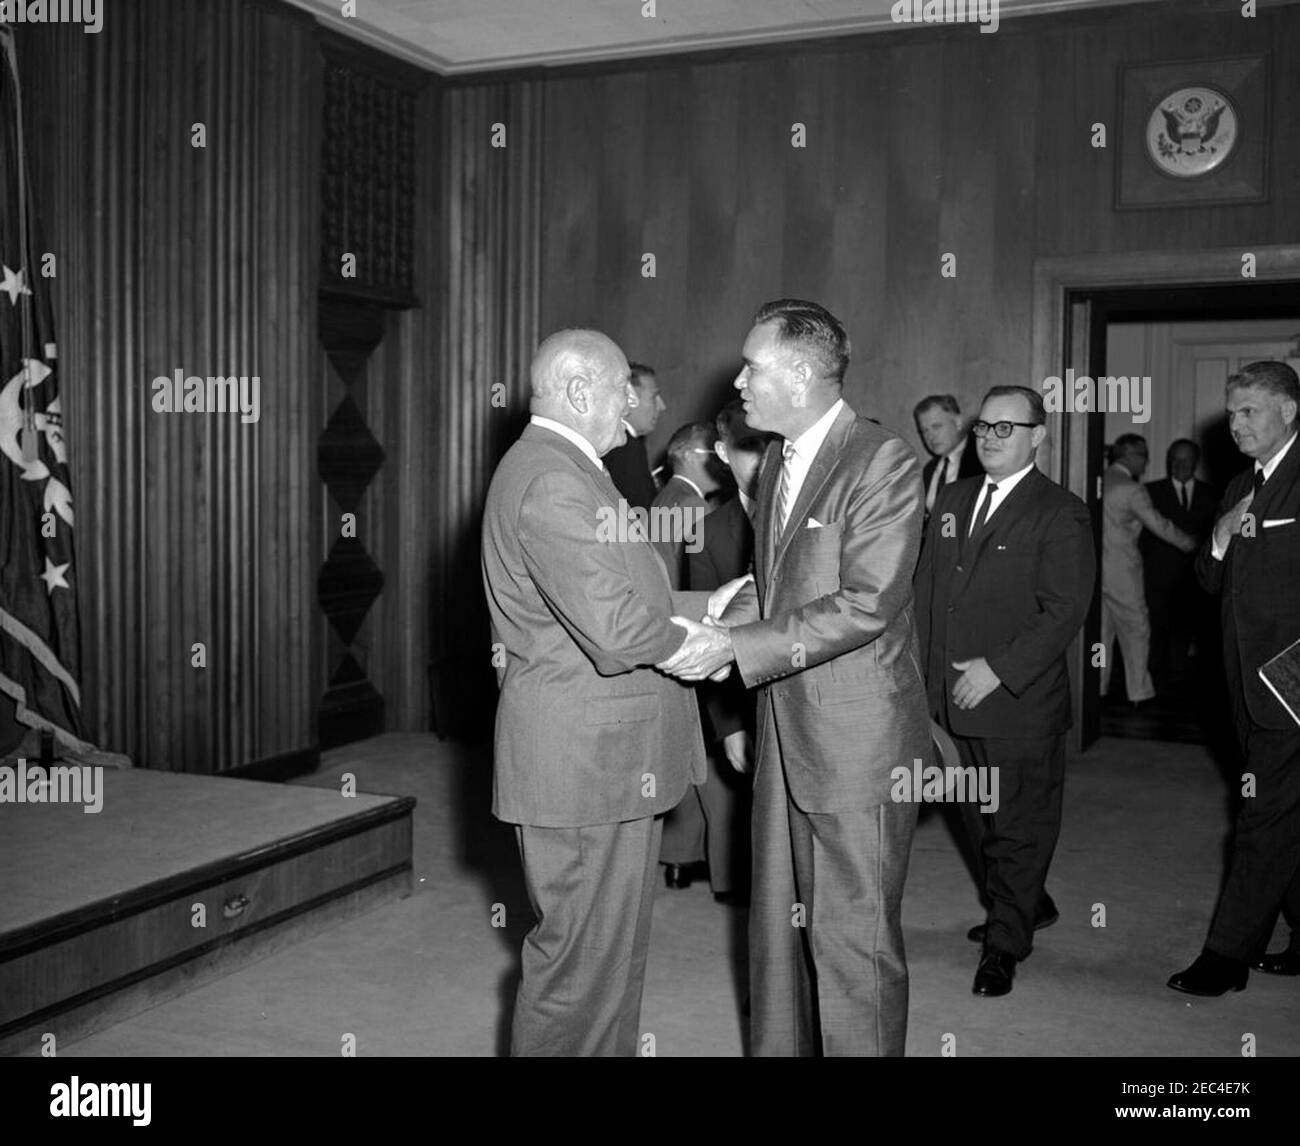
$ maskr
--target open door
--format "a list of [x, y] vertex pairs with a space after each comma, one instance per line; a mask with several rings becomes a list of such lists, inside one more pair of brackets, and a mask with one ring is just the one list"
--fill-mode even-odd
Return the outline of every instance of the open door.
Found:
[[[1091, 515], [1098, 570], [1092, 601], [1081, 634], [1075, 641], [1070, 659], [1074, 720], [1073, 739], [1075, 749], [1084, 750], [1098, 739], [1101, 725], [1100, 671], [1093, 666], [1093, 649], [1100, 643], [1101, 617], [1102, 480], [1105, 414], [1095, 413], [1067, 415], [1067, 430], [1063, 435], [1064, 473], [1068, 487], [1086, 491], [1085, 501]], [[1071, 295], [1067, 300], [1066, 327], [1064, 341], [1066, 360], [1062, 365], [1062, 378], [1070, 368], [1076, 376], [1094, 377], [1105, 371], [1105, 316], [1094, 313], [1093, 302], [1085, 295]]]

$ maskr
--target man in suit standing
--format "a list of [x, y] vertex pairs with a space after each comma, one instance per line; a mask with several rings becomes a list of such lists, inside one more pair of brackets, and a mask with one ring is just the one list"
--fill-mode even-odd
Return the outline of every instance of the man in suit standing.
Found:
[[[1139, 544], [1144, 574], [1144, 586], [1151, 627], [1150, 669], [1157, 691], [1185, 682], [1189, 646], [1195, 641], [1202, 656], [1208, 651], [1210, 600], [1195, 580], [1195, 558], [1148, 531], [1142, 532]], [[1218, 497], [1212, 486], [1194, 477], [1200, 458], [1200, 447], [1188, 438], [1173, 441], [1166, 454], [1166, 478], [1146, 483], [1153, 509], [1201, 545], [1212, 529]]]
[[532, 419], [495, 471], [485, 506], [482, 561], [500, 689], [495, 735], [493, 813], [515, 829], [536, 924], [525, 940], [510, 1048], [514, 1055], [635, 1055], [663, 813], [679, 802], [689, 783], [704, 779], [704, 756], [695, 695], [652, 668], [692, 644], [669, 619], [674, 607], [665, 571], [652, 546], [619, 515], [619, 495], [599, 459], [624, 437], [621, 419], [628, 401], [628, 365], [617, 345], [598, 332], [577, 330], [556, 333], [542, 342], [531, 364]]
[[930, 754], [929, 727], [913, 622], [911, 576], [919, 550], [923, 497], [917, 457], [900, 438], [855, 413], [840, 396], [851, 347], [840, 321], [816, 303], [785, 299], [760, 308], [743, 346], [744, 366], [736, 381], [751, 427], [782, 436], [768, 447], [761, 470], [755, 524], [756, 584], [719, 589], [709, 613], [725, 607], [714, 650], [688, 665], [676, 657], [666, 668], [695, 678], [733, 660], [746, 685], [759, 688], [753, 827], [753, 879], [750, 923], [751, 1043], [755, 1055], [903, 1055], [906, 1038], [908, 979], [901, 924], [901, 900], [917, 812], [915, 804], [891, 801], [891, 771]]
[[685, 585], [685, 565], [688, 553], [698, 551], [704, 518], [712, 508], [707, 500], [719, 487], [714, 450], [715, 431], [708, 423], [689, 423], [675, 431], [668, 443], [667, 456], [673, 473], [653, 501], [651, 514], [652, 540], [659, 550], [668, 570], [672, 588], [679, 589]]
[[660, 416], [666, 409], [653, 368], [639, 363], [630, 363], [629, 368], [632, 381], [632, 394], [628, 409], [624, 417], [625, 441], [605, 455], [603, 460], [616, 487], [632, 507], [648, 510], [656, 497], [658, 486], [649, 464], [646, 439], [655, 428]]
[[[1259, 667], [1300, 639], [1300, 447], [1296, 445], [1300, 379], [1286, 362], [1262, 361], [1247, 365], [1227, 380], [1226, 402], [1230, 431], [1238, 447], [1254, 463], [1229, 483], [1210, 539], [1197, 556], [1197, 573], [1206, 589], [1222, 597], [1223, 654], [1235, 726], [1251, 785], [1237, 816], [1228, 873], [1203, 951], [1191, 966], [1170, 978], [1168, 986], [1193, 995], [1214, 996], [1246, 987], [1249, 967], [1273, 974], [1300, 975], [1300, 726], [1258, 675]], [[1267, 955], [1266, 948], [1280, 908], [1292, 930], [1286, 951]]]
[[934, 394], [923, 398], [914, 409], [914, 419], [918, 433], [931, 457], [922, 470], [922, 480], [926, 493], [925, 508], [927, 523], [940, 488], [960, 479], [979, 475], [984, 473], [973, 437], [964, 426], [957, 401], [951, 394]]
[[1196, 541], [1155, 510], [1141, 479], [1148, 462], [1147, 441], [1137, 434], [1121, 434], [1114, 443], [1112, 461], [1103, 477], [1103, 531], [1101, 640], [1104, 650], [1100, 682], [1101, 697], [1109, 692], [1113, 647], [1117, 639], [1123, 656], [1126, 692], [1133, 705], [1156, 696], [1149, 670], [1150, 626], [1143, 581], [1143, 564], [1137, 541], [1144, 529], [1183, 552], [1190, 553], [1196, 549]]
[[1016, 965], [1031, 952], [1033, 932], [1055, 922], [1059, 914], [1044, 885], [1060, 829], [1065, 758], [1065, 734], [1072, 724], [1067, 652], [1089, 609], [1096, 578], [1091, 519], [1083, 502], [1042, 474], [1035, 466], [1036, 451], [1047, 433], [1041, 393], [1021, 386], [996, 386], [986, 396], [974, 428], [985, 477], [962, 480], [943, 489], [936, 500], [916, 577], [918, 625], [932, 715], [953, 736], [964, 768], [997, 769], [997, 810], [986, 814], [973, 802], [961, 804], [989, 917], [968, 936], [984, 945], [972, 989], [979, 996], [1001, 996], [1011, 991]]
[[[665, 817], [662, 854], [668, 887], [689, 886], [692, 866], [707, 862], [711, 890], [719, 902], [748, 903], [749, 874], [749, 774], [752, 770], [753, 697], [736, 674], [721, 683], [705, 682], [699, 685], [704, 737], [708, 753], [708, 780], [689, 791], [681, 803]], [[733, 474], [738, 492], [705, 518], [698, 551], [687, 553], [687, 587], [693, 591], [712, 591], [753, 571], [753, 531], [751, 523], [759, 464], [767, 442], [747, 427], [742, 402], [733, 399], [716, 417], [715, 456]]]

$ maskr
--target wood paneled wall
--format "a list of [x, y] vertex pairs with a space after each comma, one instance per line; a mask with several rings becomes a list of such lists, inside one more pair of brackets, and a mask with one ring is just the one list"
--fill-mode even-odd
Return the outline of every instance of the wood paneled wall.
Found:
[[[67, 27], [20, 28], [18, 50], [31, 117], [33, 170], [48, 241], [60, 260], [55, 300], [77, 521], [85, 649], [83, 691], [92, 738], [151, 767], [210, 773], [312, 747], [318, 652], [311, 615], [317, 566], [315, 443], [320, 420], [313, 327], [318, 268], [319, 64], [314, 24], [286, 7], [222, 0], [136, 0], [112, 7], [98, 36]], [[187, 375], [260, 377], [260, 419], [248, 425], [232, 414], [160, 414], [151, 409], [151, 381], [180, 369]], [[195, 123], [206, 128], [206, 148], [191, 146]], [[206, 668], [192, 667], [195, 643], [206, 648]]]
[[[925, 392], [954, 392], [969, 411], [990, 384], [1030, 382], [1031, 273], [1035, 257], [1071, 253], [1281, 243], [1300, 239], [1300, 89], [1293, 61], [1300, 57], [1300, 7], [1262, 8], [1249, 20], [1235, 3], [1213, 9], [1185, 4], [1006, 20], [994, 36], [967, 27], [905, 30], [757, 55], [624, 65], [545, 78], [544, 205], [541, 330], [589, 324], [609, 332], [633, 358], [654, 363], [670, 406], [650, 444], [653, 453], [680, 423], [711, 413], [726, 393], [753, 310], [766, 299], [794, 295], [820, 300], [845, 321], [855, 348], [846, 393], [853, 405], [914, 437], [910, 408]], [[1119, 65], [1222, 56], [1272, 50], [1270, 199], [1262, 205], [1117, 212], [1112, 207]], [[1105, 151], [1090, 146], [1091, 124], [1106, 123], [1110, 138]], [[944, 253], [957, 256], [957, 278], [939, 274]], [[791, 147], [794, 123], [806, 125], [807, 148]], [[657, 256], [656, 278], [641, 276], [644, 253]]]

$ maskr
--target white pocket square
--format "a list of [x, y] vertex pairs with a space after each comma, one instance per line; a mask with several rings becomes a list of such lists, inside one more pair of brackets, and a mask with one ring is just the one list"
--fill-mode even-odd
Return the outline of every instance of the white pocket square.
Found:
[[809, 517], [806, 528], [811, 529], [822, 528], [823, 524], [818, 521], [815, 517]]
[[1261, 523], [1263, 528], [1268, 528], [1296, 523], [1296, 518], [1292, 517], [1290, 518], [1265, 520]]

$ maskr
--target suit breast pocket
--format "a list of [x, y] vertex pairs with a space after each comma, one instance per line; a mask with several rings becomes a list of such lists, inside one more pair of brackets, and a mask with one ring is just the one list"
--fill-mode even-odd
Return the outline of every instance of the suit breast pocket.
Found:
[[841, 547], [843, 527], [839, 522], [817, 527], [802, 526], [791, 544], [787, 564], [791, 574], [823, 584], [833, 580], [837, 588], [841, 554]]

